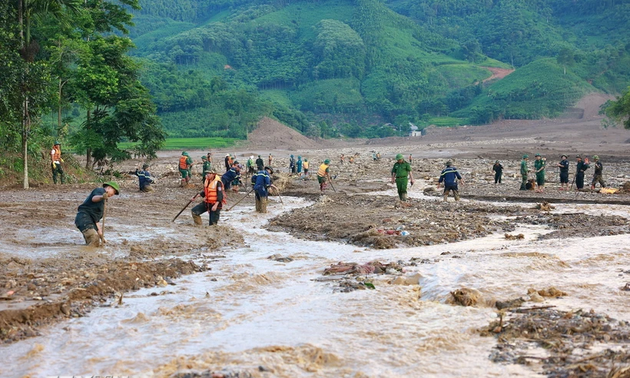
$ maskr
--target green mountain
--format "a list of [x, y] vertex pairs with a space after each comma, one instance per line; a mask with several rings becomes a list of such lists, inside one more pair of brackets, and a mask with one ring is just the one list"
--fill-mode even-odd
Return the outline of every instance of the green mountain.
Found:
[[[367, 0], [274, 1], [254, 0], [142, 0], [131, 35], [137, 47], [134, 54], [144, 62], [143, 81], [153, 96], [163, 123], [171, 136], [217, 136], [243, 138], [262, 114], [272, 116], [311, 136], [334, 137], [340, 135], [389, 136], [393, 129], [379, 126], [389, 122], [397, 126], [400, 133], [406, 133], [409, 121], [424, 126], [440, 117], [463, 123], [486, 123], [498, 118], [535, 118], [555, 115], [574, 103], [582, 93], [598, 90], [616, 94], [627, 87], [630, 74], [630, 0], [391, 0], [387, 1]], [[504, 80], [483, 82], [492, 75], [487, 67], [516, 68]]]

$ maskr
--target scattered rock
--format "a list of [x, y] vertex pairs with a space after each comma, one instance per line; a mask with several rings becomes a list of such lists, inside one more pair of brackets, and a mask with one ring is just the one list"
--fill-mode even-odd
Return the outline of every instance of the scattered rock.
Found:
[[482, 298], [481, 294], [478, 290], [464, 287], [460, 289], [450, 292], [451, 296], [446, 302], [450, 304], [455, 304], [463, 306], [473, 306], [479, 303]]
[[503, 236], [505, 236], [505, 239], [510, 240], [520, 240], [524, 239], [524, 235], [522, 234], [512, 235], [507, 233]]

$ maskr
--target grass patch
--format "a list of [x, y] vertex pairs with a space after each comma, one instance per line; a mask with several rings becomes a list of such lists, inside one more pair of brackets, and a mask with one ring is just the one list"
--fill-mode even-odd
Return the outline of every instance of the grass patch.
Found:
[[[232, 138], [210, 137], [205, 138], [167, 138], [164, 146], [161, 150], [176, 150], [180, 149], [197, 150], [205, 150], [225, 148], [235, 145], [237, 139]], [[119, 143], [119, 148], [126, 149], [130, 148], [138, 143], [127, 142]]]
[[436, 126], [441, 127], [447, 127], [458, 126], [462, 125], [467, 124], [467, 119], [465, 118], [452, 117], [446, 116], [442, 116], [444, 117], [434, 117], [430, 118], [429, 123]]

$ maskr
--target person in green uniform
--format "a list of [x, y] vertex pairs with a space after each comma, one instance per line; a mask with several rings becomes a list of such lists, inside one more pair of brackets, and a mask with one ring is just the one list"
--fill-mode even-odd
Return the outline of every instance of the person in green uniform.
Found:
[[536, 192], [542, 193], [544, 189], [545, 179], [546, 159], [542, 157], [538, 152], [535, 156], [535, 160], [534, 164], [536, 176], [537, 188]]
[[404, 160], [404, 156], [401, 154], [396, 154], [396, 162], [393, 167], [391, 171], [391, 182], [396, 184], [399, 198], [402, 202], [407, 200], [407, 192], [408, 178], [413, 186], [414, 181], [412, 176], [412, 172], [411, 165]]
[[205, 178], [207, 173], [211, 171], [212, 171], [211, 164], [210, 160], [209, 162], [207, 156], [202, 156], [203, 167], [202, 176], [204, 178]]
[[527, 186], [526, 188], [528, 177], [528, 168], [527, 164], [528, 160], [528, 155], [524, 154], [522, 159], [520, 167], [520, 171], [522, 178], [521, 187], [520, 185], [520, 190], [527, 190]]
[[193, 162], [188, 153], [184, 151], [181, 155], [179, 161], [178, 167], [181, 175], [181, 186], [187, 185], [190, 179], [190, 169], [193, 163]]

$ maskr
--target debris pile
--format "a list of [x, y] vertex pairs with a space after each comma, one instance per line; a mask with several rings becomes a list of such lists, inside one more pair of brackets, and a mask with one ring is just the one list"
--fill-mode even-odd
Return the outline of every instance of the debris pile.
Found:
[[[630, 323], [626, 321], [619, 321], [593, 311], [561, 311], [549, 307], [509, 310], [500, 313], [500, 318], [478, 332], [483, 336], [497, 336], [497, 345], [489, 357], [494, 362], [523, 364], [542, 363], [543, 374], [551, 377], [607, 377], [626, 378], [630, 376]], [[547, 351], [547, 357], [533, 356], [532, 346], [543, 348]], [[623, 348], [603, 349], [596, 347], [604, 343], [615, 344]]]

